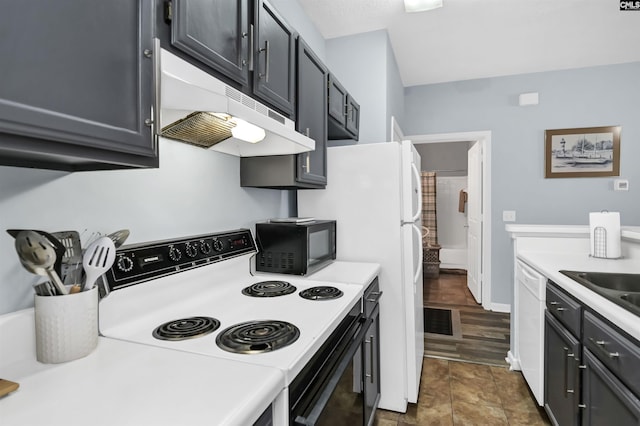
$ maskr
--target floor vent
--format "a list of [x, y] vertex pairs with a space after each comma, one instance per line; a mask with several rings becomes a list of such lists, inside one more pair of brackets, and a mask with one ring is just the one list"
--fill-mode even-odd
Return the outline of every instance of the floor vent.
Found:
[[453, 336], [453, 332], [452, 313], [450, 309], [424, 308], [424, 333], [431, 333]]

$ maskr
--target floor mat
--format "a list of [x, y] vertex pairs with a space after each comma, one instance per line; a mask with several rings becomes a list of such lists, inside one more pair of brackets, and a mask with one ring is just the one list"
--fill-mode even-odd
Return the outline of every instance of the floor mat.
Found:
[[452, 336], [453, 334], [452, 313], [450, 309], [424, 308], [424, 333], [432, 333]]

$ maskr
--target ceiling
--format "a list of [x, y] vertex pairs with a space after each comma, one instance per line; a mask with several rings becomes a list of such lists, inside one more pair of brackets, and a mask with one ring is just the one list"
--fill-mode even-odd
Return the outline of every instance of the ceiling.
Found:
[[403, 0], [298, 0], [325, 39], [384, 29], [388, 31], [404, 86], [410, 86], [536, 72], [640, 61], [640, 11], [619, 11], [619, 0], [443, 0], [444, 6], [436, 10], [410, 14], [404, 13]]

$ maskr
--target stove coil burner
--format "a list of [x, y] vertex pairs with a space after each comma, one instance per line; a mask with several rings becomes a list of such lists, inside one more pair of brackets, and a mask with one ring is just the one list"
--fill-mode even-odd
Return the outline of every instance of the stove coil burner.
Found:
[[243, 294], [253, 297], [272, 297], [290, 294], [296, 291], [296, 287], [289, 283], [284, 281], [262, 281], [245, 288], [242, 291]]
[[154, 337], [161, 340], [178, 341], [204, 336], [216, 330], [220, 327], [220, 321], [214, 318], [208, 317], [191, 317], [170, 321], [165, 323], [156, 328], [153, 332]]
[[251, 321], [238, 324], [228, 328], [220, 333], [216, 339], [217, 345], [222, 349], [229, 352], [244, 354], [257, 354], [274, 351], [287, 346], [293, 343], [298, 339], [300, 332], [296, 326], [287, 322], [272, 320], [264, 320], [262, 321]]
[[338, 298], [342, 296], [343, 292], [336, 287], [328, 286], [317, 286], [304, 290], [300, 292], [300, 296], [305, 299], [314, 300], [329, 300]]

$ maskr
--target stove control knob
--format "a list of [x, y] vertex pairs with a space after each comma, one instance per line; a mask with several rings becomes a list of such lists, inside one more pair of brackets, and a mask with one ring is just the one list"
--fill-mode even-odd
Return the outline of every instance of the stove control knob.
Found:
[[202, 240], [200, 244], [200, 249], [202, 253], [206, 255], [210, 253], [211, 253], [212, 249], [211, 243], [210, 243], [206, 241]]
[[223, 242], [217, 239], [216, 238], [213, 242], [213, 247], [216, 252], [218, 252], [222, 251], [224, 247]]
[[176, 247], [172, 246], [170, 246], [169, 251], [169, 258], [174, 261], [176, 261], [176, 262], [180, 260], [182, 256], [182, 253]]
[[196, 246], [190, 243], [187, 243], [185, 249], [186, 255], [190, 258], [194, 258], [198, 254], [198, 250]]
[[132, 270], [134, 265], [133, 261], [130, 257], [120, 256], [117, 261], [117, 267], [120, 271], [124, 272], [128, 272]]

